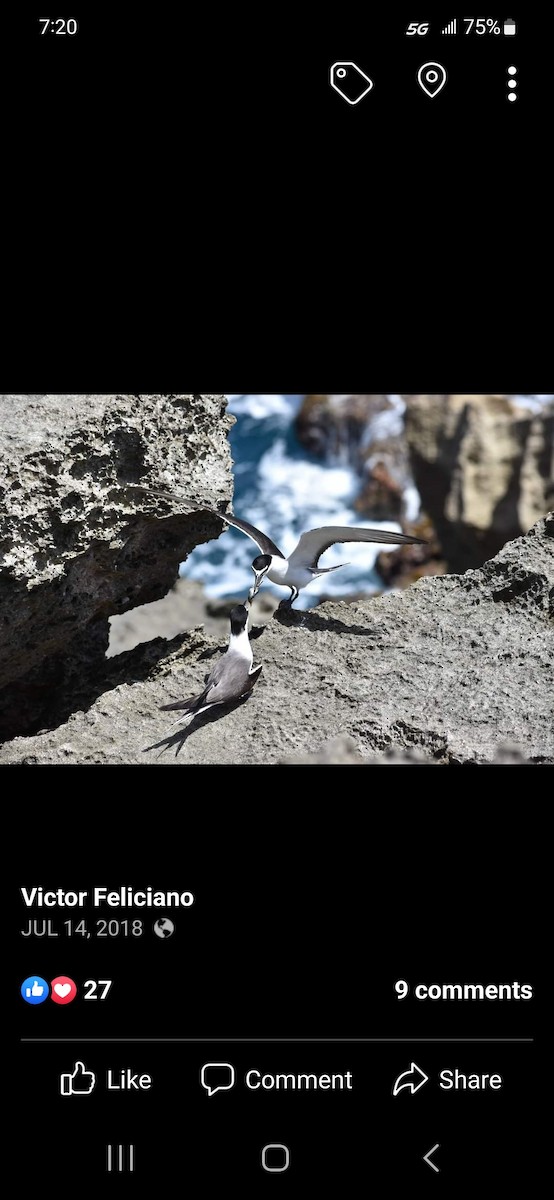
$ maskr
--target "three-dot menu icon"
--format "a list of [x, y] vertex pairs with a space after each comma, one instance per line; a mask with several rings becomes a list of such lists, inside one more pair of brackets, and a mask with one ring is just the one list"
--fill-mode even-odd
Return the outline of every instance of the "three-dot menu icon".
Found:
[[507, 68], [508, 79], [507, 86], [507, 100], [510, 102], [514, 102], [517, 98], [517, 80], [514, 78], [517, 74], [517, 68], [512, 65]]

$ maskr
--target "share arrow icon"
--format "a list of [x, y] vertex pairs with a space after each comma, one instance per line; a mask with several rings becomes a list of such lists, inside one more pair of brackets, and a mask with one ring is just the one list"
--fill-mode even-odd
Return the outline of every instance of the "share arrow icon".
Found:
[[405, 1088], [409, 1088], [412, 1095], [416, 1092], [428, 1081], [429, 1077], [413, 1061], [409, 1071], [406, 1071], [397, 1077], [393, 1089], [393, 1096], [396, 1096], [399, 1092]]

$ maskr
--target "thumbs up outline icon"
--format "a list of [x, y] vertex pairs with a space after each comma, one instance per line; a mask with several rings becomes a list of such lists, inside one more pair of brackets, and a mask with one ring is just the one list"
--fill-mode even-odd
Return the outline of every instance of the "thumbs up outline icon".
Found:
[[61, 1095], [90, 1095], [94, 1088], [96, 1083], [96, 1077], [93, 1071], [88, 1071], [82, 1061], [75, 1062], [73, 1071], [60, 1075], [60, 1091]]

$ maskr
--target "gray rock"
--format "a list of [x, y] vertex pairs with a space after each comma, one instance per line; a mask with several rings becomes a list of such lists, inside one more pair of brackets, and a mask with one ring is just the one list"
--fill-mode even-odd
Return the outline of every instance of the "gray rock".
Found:
[[282, 765], [296, 765], [300, 764], [313, 765], [347, 765], [351, 764], [360, 765], [365, 761], [353, 738], [349, 734], [340, 733], [323, 744], [314, 753], [301, 756], [291, 756], [280, 760]]
[[[160, 636], [169, 640], [188, 629], [203, 625], [205, 632], [224, 640], [229, 637], [229, 615], [233, 607], [244, 602], [245, 596], [237, 596], [230, 599], [207, 599], [202, 582], [186, 578], [180, 578], [168, 594], [162, 599], [134, 609], [130, 612], [111, 618], [108, 658], [132, 648], [138, 644]], [[270, 619], [279, 603], [278, 599], [269, 591], [262, 589], [255, 598], [251, 606], [251, 622], [264, 623]]]
[[3, 737], [51, 726], [65, 720], [100, 669], [108, 641], [110, 616], [162, 597], [177, 579], [178, 565], [197, 544], [219, 535], [222, 525], [208, 513], [171, 512], [166, 504], [133, 488], [140, 483], [177, 494], [197, 509], [204, 503], [225, 506], [232, 496], [231, 463], [226, 433], [234, 419], [227, 415], [224, 395], [3, 395], [0, 399], [0, 731]]
[[355, 741], [349, 734], [341, 733], [321, 745], [314, 753], [301, 756], [293, 756], [280, 760], [281, 765], [318, 765], [333, 766], [356, 765], [410, 765], [414, 764], [437, 765], [437, 760], [416, 747], [406, 747], [391, 745], [382, 753], [362, 754]]
[[18, 738], [0, 748], [3, 763], [116, 763], [253, 764], [304, 761], [332, 742], [330, 753], [349, 761], [371, 762], [386, 754], [386, 761], [450, 764], [507, 762], [533, 764], [554, 762], [553, 680], [554, 670], [554, 514], [550, 514], [483, 566], [459, 576], [426, 577], [408, 590], [350, 604], [328, 602], [309, 612], [277, 612], [268, 624], [251, 632], [255, 661], [264, 665], [255, 693], [231, 710], [203, 714], [187, 729], [172, 725], [160, 705], [196, 693], [227, 640], [216, 641], [195, 628], [169, 643], [158, 640], [110, 660], [103, 693], [57, 727], [34, 737]]

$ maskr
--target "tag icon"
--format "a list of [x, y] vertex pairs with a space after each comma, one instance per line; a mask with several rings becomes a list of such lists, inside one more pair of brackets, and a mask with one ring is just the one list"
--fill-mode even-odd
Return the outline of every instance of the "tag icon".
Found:
[[440, 91], [446, 82], [447, 78], [447, 74], [446, 70], [442, 65], [435, 62], [429, 62], [422, 65], [418, 72], [417, 79], [422, 89], [430, 98], [434, 98]]
[[352, 61], [337, 61], [330, 67], [330, 85], [351, 105], [357, 104], [373, 87], [373, 81]]

